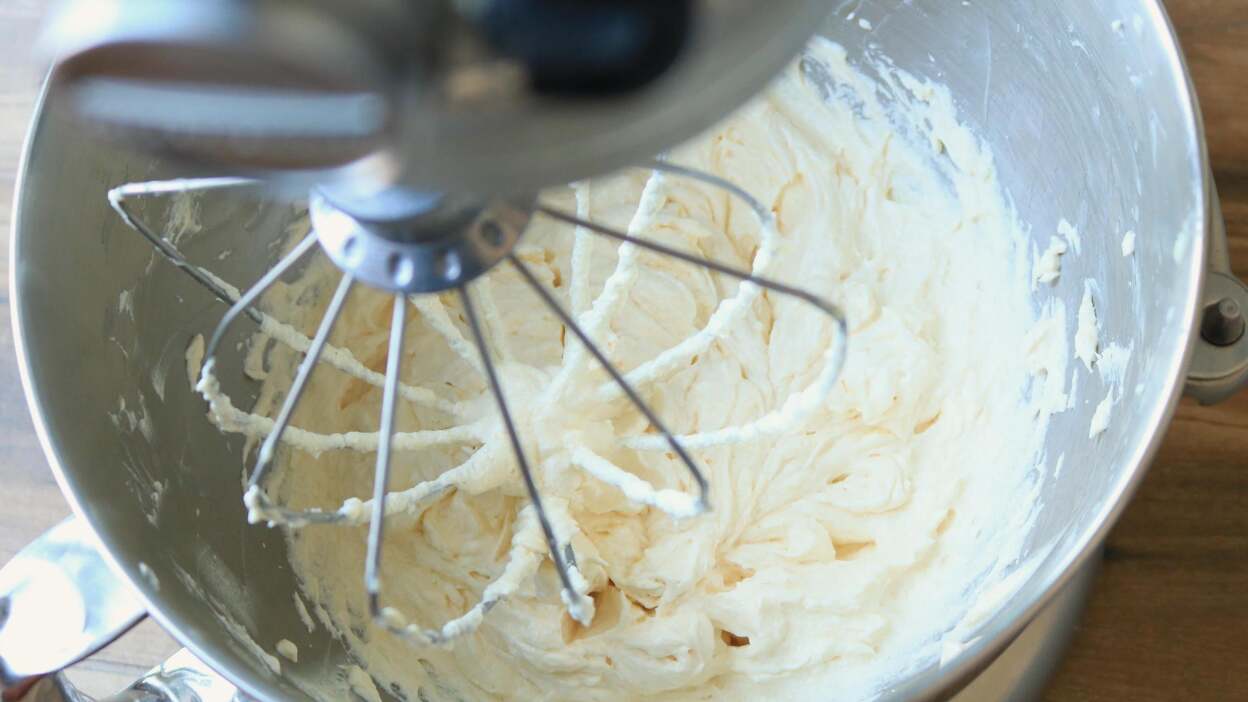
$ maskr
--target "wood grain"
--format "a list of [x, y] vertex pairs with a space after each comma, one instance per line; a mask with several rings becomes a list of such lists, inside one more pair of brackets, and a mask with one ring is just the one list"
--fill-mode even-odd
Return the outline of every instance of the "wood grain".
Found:
[[[1248, 392], [1214, 408], [1184, 402], [1138, 495], [1109, 539], [1104, 567], [1074, 645], [1050, 687], [1047, 699], [1083, 701], [1248, 699], [1248, 508], [1248, 396]], [[0, 46], [6, 47], [0, 63], [0, 283], [0, 306], [5, 307], [0, 328], [0, 481], [8, 507], [0, 513], [0, 563], [69, 512], [44, 462], [20, 391], [7, 308], [9, 217], [18, 155], [39, 79], [40, 67], [28, 59], [32, 31], [47, 0], [5, 0], [0, 3]], [[1216, 179], [1222, 200], [1236, 273], [1248, 276], [1248, 93], [1248, 0], [1170, 0], [1167, 4], [1185, 50], [1201, 100]], [[75, 667], [70, 676], [92, 694], [112, 692], [175, 649], [176, 643], [149, 621], [101, 653]]]

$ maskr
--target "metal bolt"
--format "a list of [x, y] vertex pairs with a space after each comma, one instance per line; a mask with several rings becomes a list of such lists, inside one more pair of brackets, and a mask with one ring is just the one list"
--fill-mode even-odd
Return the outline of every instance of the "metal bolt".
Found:
[[1242, 338], [1245, 332], [1246, 323], [1240, 305], [1233, 299], [1228, 297], [1206, 307], [1203, 314], [1201, 326], [1201, 334], [1204, 340], [1211, 344], [1218, 346], [1228, 346], [1234, 344]]
[[348, 265], [357, 266], [361, 263], [364, 253], [363, 248], [356, 237], [348, 235], [342, 243], [342, 248], [341, 248], [343, 259]]
[[457, 282], [463, 273], [462, 263], [458, 254], [453, 250], [446, 250], [439, 255], [438, 264], [438, 274], [445, 280], [451, 282]]
[[481, 224], [480, 229], [480, 235], [486, 244], [494, 248], [500, 248], [505, 242], [505, 237], [502, 229], [496, 221], [488, 220]]
[[401, 288], [411, 283], [415, 273], [415, 268], [411, 260], [397, 253], [391, 253], [387, 259], [387, 270], [395, 284]]

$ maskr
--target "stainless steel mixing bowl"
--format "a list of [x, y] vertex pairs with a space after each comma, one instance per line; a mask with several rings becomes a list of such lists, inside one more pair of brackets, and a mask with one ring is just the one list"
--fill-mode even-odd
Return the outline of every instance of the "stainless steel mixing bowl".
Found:
[[[1085, 375], [1076, 407], [1055, 417], [1045, 445], [1050, 458], [1065, 455], [1063, 472], [1043, 475], [1042, 506], [1025, 550], [1040, 562], [1027, 580], [955, 660], [899, 677], [884, 693], [890, 699], [927, 699], [949, 695], [997, 655], [1096, 549], [1136, 486], [1183, 389], [1203, 302], [1211, 190], [1197, 105], [1176, 41], [1160, 3], [1153, 0], [1048, 0], [1035, 2], [845, 1], [824, 29], [855, 58], [885, 54], [900, 68], [950, 86], [963, 119], [975, 127], [995, 153], [1000, 179], [1040, 249], [1064, 217], [1083, 233], [1082, 253], [1066, 256], [1057, 292], [1065, 301], [1070, 336], [1085, 277], [1097, 280], [1103, 342], [1135, 346], [1109, 430], [1094, 441], [1088, 438], [1089, 419], [1105, 389]], [[189, 337], [210, 329], [223, 311], [220, 304], [161, 261], [107, 207], [105, 189], [122, 181], [177, 176], [167, 166], [106, 143], [65, 120], [54, 96], [45, 100], [35, 120], [22, 172], [13, 240], [15, 329], [28, 398], [49, 459], [74, 509], [97, 533], [105, 551], [142, 593], [153, 616], [210, 665], [257, 699], [296, 696], [345, 660], [341, 647], [322, 632], [306, 634], [291, 605], [292, 578], [280, 532], [247, 525], [240, 497], [240, 441], [216, 432], [186, 380], [182, 356]], [[288, 207], [209, 199], [199, 208], [206, 228], [229, 233], [234, 254], [218, 265], [231, 280], [252, 280], [272, 256], [247, 232], [280, 225], [292, 215]], [[302, 650], [328, 653], [273, 675], [216, 615], [226, 612], [270, 651], [278, 638], [292, 637]], [[1203, 346], [1196, 354], [1204, 382], [1230, 387], [1224, 368], [1243, 355], [1242, 342], [1221, 350]], [[1128, 228], [1138, 233], [1133, 263], [1124, 262], [1119, 240]], [[190, 235], [184, 248], [192, 260], [205, 249]], [[1241, 289], [1219, 275], [1210, 278], [1237, 296]], [[155, 222], [165, 215], [163, 204], [147, 211]], [[232, 390], [247, 393], [242, 380]]]

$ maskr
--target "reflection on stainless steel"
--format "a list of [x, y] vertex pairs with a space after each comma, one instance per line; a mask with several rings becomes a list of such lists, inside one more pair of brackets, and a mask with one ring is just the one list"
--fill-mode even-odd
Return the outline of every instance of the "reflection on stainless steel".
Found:
[[[127, 688], [99, 702], [246, 702], [247, 698], [239, 694], [238, 690], [184, 648]], [[23, 702], [94, 702], [91, 698], [79, 691], [61, 674], [38, 679], [19, 699]]]
[[116, 574], [100, 554], [89, 528], [81, 520], [70, 518], [50, 530], [23, 550], [0, 570], [0, 691], [17, 686], [31, 678], [60, 670], [111, 641], [143, 617], [144, 607], [126, 582]]

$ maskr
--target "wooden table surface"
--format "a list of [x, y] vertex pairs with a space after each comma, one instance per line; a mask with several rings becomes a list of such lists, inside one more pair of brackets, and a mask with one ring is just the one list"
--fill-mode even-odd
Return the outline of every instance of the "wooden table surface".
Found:
[[[1248, 391], [1219, 406], [1203, 408], [1185, 400], [1140, 491], [1109, 539], [1105, 564], [1074, 645], [1048, 693], [1051, 700], [1103, 700], [1248, 699], [1248, 395]], [[0, 316], [0, 487], [6, 506], [0, 513], [0, 563], [69, 512], [46, 466], [20, 391], [8, 311], [8, 242], [11, 199], [20, 147], [39, 79], [39, 68], [27, 59], [32, 31], [47, 0], [1, 0], [0, 9], [0, 131], [0, 306], [5, 308]], [[1181, 37], [1201, 100], [1216, 179], [1228, 227], [1236, 273], [1248, 276], [1248, 115], [1248, 0], [1170, 0], [1167, 5]], [[170, 637], [148, 621], [103, 652], [75, 667], [70, 677], [95, 695], [111, 692], [177, 648]]]

